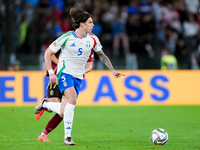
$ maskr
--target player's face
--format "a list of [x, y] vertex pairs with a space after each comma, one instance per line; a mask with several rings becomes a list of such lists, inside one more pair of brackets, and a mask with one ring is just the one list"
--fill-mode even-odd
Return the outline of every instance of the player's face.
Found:
[[86, 22], [84, 24], [84, 28], [86, 32], [87, 33], [91, 33], [92, 30], [94, 26], [92, 18], [90, 18], [92, 17], [88, 18]]

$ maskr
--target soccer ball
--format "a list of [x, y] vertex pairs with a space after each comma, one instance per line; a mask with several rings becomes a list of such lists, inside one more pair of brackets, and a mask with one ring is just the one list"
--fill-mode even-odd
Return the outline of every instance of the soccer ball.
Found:
[[153, 130], [151, 134], [151, 138], [150, 136], [152, 142], [156, 145], [164, 145], [168, 140], [168, 134], [164, 129], [160, 128]]

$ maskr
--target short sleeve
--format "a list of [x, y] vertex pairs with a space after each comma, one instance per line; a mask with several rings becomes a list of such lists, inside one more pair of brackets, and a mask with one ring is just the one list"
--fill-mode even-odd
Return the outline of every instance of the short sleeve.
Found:
[[99, 37], [93, 36], [92, 37], [94, 41], [94, 47], [93, 48], [95, 52], [98, 52], [102, 50], [102, 46], [98, 38]]
[[56, 39], [49, 47], [54, 53], [56, 53], [60, 50], [61, 46], [57, 41]]
[[49, 47], [53, 52], [57, 53], [61, 48], [65, 41], [67, 40], [64, 36], [63, 34], [62, 36], [61, 36], [54, 41]]

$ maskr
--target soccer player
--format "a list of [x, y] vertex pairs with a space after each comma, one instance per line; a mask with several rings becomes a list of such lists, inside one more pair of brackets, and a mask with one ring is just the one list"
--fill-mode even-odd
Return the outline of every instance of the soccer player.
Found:
[[[47, 135], [56, 128], [63, 119], [63, 117], [57, 114], [55, 114], [52, 118], [47, 124], [45, 128], [41, 134], [39, 135], [38, 140], [39, 141], [49, 142], [51, 141], [47, 139]], [[58, 85], [54, 85], [50, 83], [47, 88], [47, 93], [48, 101], [55, 102], [61, 102], [62, 94], [60, 93]], [[92, 70], [93, 63], [94, 59], [94, 50], [92, 50], [86, 65], [85, 68], [85, 73], [87, 73]], [[58, 59], [60, 54], [60, 52], [59, 50], [56, 54], [51, 56], [52, 65], [52, 69], [56, 72], [56, 68], [59, 61]], [[45, 110], [49, 112], [52, 112], [47, 109], [43, 109], [40, 113], [36, 114], [35, 113], [35, 118], [38, 119], [41, 117]], [[46, 76], [50, 76], [49, 75], [47, 70]]]
[[[54, 84], [58, 84], [60, 91], [63, 94], [61, 103], [49, 102], [43, 99], [40, 104], [35, 107], [35, 113], [43, 110], [41, 109], [47, 108], [60, 115], [63, 115], [64, 123], [64, 145], [75, 145], [71, 137], [71, 133], [73, 120], [74, 116], [74, 109], [76, 104], [76, 100], [79, 94], [80, 87], [83, 77], [84, 79], [84, 74], [85, 66], [91, 52], [92, 48], [93, 48], [100, 58], [100, 59], [108, 68], [112, 73], [115, 78], [118, 78], [125, 75], [114, 69], [108, 57], [104, 53], [101, 45], [99, 39], [95, 35], [91, 34], [94, 25], [90, 14], [83, 10], [73, 6], [70, 10], [71, 20], [72, 18], [72, 24], [75, 29], [74, 31], [70, 31], [66, 33], [57, 39], [50, 45], [45, 54], [45, 61], [46, 67], [49, 73], [50, 78], [50, 82]], [[62, 51], [59, 58], [58, 68], [57, 73], [57, 77], [54, 73], [51, 66], [51, 56], [60, 49]]]

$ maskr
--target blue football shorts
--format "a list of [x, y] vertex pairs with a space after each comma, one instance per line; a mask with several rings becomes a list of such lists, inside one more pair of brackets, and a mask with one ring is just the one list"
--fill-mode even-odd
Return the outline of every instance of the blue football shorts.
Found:
[[58, 81], [58, 85], [61, 93], [63, 93], [66, 89], [70, 87], [74, 87], [76, 91], [76, 96], [78, 97], [80, 89], [81, 83], [82, 85], [82, 80], [74, 77], [72, 75], [65, 73], [61, 72], [63, 73], [59, 74], [61, 73], [57, 74]]

